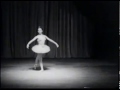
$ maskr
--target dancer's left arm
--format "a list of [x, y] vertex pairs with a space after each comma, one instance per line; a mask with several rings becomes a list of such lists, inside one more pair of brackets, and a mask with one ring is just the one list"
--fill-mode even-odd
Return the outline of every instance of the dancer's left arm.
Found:
[[58, 47], [60, 46], [54, 41], [45, 35], [46, 39], [51, 42], [53, 43]]

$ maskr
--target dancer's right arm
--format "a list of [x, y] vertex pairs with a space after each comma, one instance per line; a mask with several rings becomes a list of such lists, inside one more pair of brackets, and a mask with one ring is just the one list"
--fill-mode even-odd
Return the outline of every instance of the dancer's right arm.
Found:
[[28, 42], [27, 47], [28, 49], [29, 47], [29, 45], [39, 37], [37, 36], [36, 35], [33, 39]]

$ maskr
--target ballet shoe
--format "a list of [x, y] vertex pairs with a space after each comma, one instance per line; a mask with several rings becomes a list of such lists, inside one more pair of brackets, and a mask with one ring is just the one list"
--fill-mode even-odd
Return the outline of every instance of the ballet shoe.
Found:
[[44, 69], [39, 70], [42, 71], [44, 71]]
[[37, 64], [35, 64], [34, 67], [35, 71], [37, 67]]

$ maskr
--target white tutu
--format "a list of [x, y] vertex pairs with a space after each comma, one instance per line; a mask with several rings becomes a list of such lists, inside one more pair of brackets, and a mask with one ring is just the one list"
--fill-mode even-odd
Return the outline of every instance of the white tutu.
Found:
[[32, 47], [32, 51], [36, 53], [48, 53], [50, 51], [50, 47], [46, 45], [36, 45]]

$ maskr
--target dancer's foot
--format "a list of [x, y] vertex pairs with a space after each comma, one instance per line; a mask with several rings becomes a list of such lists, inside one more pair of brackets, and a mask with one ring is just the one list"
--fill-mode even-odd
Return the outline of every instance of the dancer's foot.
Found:
[[35, 70], [37, 68], [37, 64], [35, 64], [34, 67]]
[[42, 71], [44, 71], [44, 69], [39, 70]]

